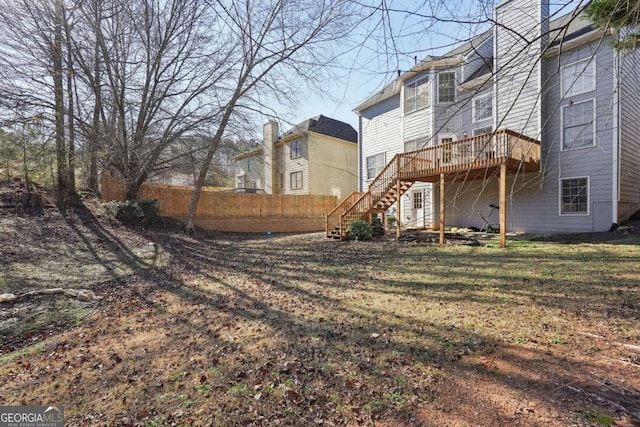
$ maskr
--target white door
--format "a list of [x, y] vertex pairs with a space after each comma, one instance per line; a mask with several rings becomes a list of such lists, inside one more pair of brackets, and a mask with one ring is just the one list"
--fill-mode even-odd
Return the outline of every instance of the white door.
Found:
[[411, 205], [412, 207], [411, 222], [408, 227], [421, 229], [425, 227], [424, 220], [424, 193], [423, 189], [416, 189], [411, 191]]

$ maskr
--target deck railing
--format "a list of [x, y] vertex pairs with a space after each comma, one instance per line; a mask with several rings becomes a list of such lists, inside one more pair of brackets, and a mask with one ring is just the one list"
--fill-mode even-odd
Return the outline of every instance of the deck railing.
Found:
[[490, 134], [479, 135], [426, 148], [400, 154], [399, 179], [417, 179], [434, 174], [461, 171], [467, 169], [479, 169], [499, 165], [504, 159], [511, 159], [528, 164], [539, 163], [540, 157], [540, 147], [539, 142], [509, 130], [503, 129]]
[[360, 192], [352, 192], [339, 204], [327, 214], [327, 222], [326, 229], [327, 235], [333, 230], [340, 226], [341, 217], [344, 212], [348, 211], [359, 198], [366, 193]]
[[353, 193], [327, 216], [327, 233], [339, 226], [341, 234], [345, 235], [347, 225], [358, 219], [367, 219], [368, 214], [374, 209], [382, 209], [386, 197], [392, 204], [400, 195], [396, 187], [399, 180], [408, 184], [403, 191], [415, 181], [436, 179], [439, 174], [481, 169], [498, 166], [504, 162], [510, 162], [517, 165], [518, 170], [539, 170], [540, 160], [540, 142], [507, 129], [492, 132], [409, 152], [396, 154], [370, 184], [367, 193]]

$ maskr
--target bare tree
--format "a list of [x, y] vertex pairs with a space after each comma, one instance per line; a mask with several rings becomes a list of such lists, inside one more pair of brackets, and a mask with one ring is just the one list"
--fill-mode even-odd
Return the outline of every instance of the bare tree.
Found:
[[92, 138], [102, 135], [108, 152], [107, 165], [117, 170], [125, 178], [127, 198], [134, 198], [139, 187], [153, 172], [161, 155], [171, 144], [184, 135], [197, 132], [216, 120], [219, 108], [212, 100], [220, 74], [220, 68], [226, 64], [226, 57], [219, 55], [219, 37], [208, 23], [210, 19], [208, 6], [202, 1], [187, 2], [151, 0], [133, 3], [122, 0], [111, 0], [104, 2], [87, 2], [82, 11], [89, 39], [95, 41], [96, 47], [88, 46], [84, 49], [80, 42], [76, 43], [77, 60], [95, 98], [92, 122], [90, 126]]
[[228, 125], [237, 114], [248, 111], [269, 110], [268, 103], [286, 97], [293, 78], [300, 78], [308, 82], [315, 80], [319, 72], [332, 61], [330, 44], [344, 37], [351, 31], [356, 9], [353, 2], [341, 0], [329, 0], [320, 2], [313, 0], [269, 0], [260, 2], [217, 0], [210, 3], [211, 10], [215, 13], [219, 31], [226, 35], [227, 42], [224, 47], [228, 49], [224, 78], [221, 82], [225, 88], [217, 93], [220, 111], [220, 118], [194, 189], [189, 206], [185, 228], [188, 233], [194, 230], [193, 219], [203, 184], [213, 157], [224, 136]]

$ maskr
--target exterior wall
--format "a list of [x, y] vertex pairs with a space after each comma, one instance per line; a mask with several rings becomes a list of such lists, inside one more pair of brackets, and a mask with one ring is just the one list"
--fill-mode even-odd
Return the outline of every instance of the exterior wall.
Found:
[[[495, 97], [497, 118], [496, 128], [507, 128], [536, 139], [540, 137], [542, 116], [541, 116], [542, 54], [548, 28], [549, 0], [506, 0], [496, 6], [495, 17], [497, 24], [494, 28], [494, 37], [496, 92]], [[517, 32], [512, 29], [517, 24]]]
[[619, 197], [618, 223], [627, 219], [640, 208], [640, 93], [638, 87], [638, 76], [640, 76], [640, 52], [637, 50], [621, 54], [620, 75], [620, 104], [619, 113], [620, 123], [619, 184], [620, 188]]
[[309, 152], [309, 189], [311, 194], [320, 195], [335, 195], [339, 201], [358, 189], [358, 148], [357, 144], [316, 133], [310, 133], [308, 138]]
[[263, 125], [263, 152], [264, 174], [264, 189], [267, 194], [276, 194], [277, 192], [277, 180], [277, 165], [274, 165], [275, 161], [274, 150], [274, 144], [277, 140], [278, 136], [278, 122], [270, 121]]
[[[235, 188], [251, 188], [264, 189], [265, 176], [264, 175], [264, 158], [261, 152], [235, 161], [235, 177], [236, 181], [234, 185]], [[244, 184], [240, 184], [239, 180], [242, 180]], [[250, 163], [252, 167], [248, 167]]]
[[388, 99], [372, 107], [365, 110], [360, 113], [360, 123], [362, 143], [360, 165], [361, 189], [366, 189], [369, 183], [367, 179], [366, 157], [380, 153], [386, 153], [385, 159], [385, 163], [389, 162], [395, 154], [399, 152], [403, 142], [401, 134], [401, 129], [402, 119], [400, 105], [400, 95]]
[[[283, 184], [284, 194], [299, 195], [306, 194], [310, 194], [309, 179], [309, 143], [308, 136], [305, 135], [290, 141], [281, 144], [282, 149], [281, 153], [282, 165], [281, 173], [284, 180]], [[293, 190], [291, 187], [291, 173], [302, 171], [302, 188]], [[295, 141], [301, 141], [301, 145], [302, 151], [301, 156], [293, 159], [291, 157], [291, 143]]]
[[[563, 99], [560, 88], [560, 74], [549, 72], [549, 81], [546, 89], [545, 108], [549, 113], [548, 120], [542, 136], [542, 173], [509, 176], [507, 180], [507, 232], [537, 232], [541, 233], [564, 232], [607, 231], [612, 223], [613, 163], [613, 133], [612, 106], [614, 89], [613, 80], [613, 52], [606, 41], [595, 41], [547, 60], [547, 68], [558, 70], [564, 66], [595, 55], [597, 87], [594, 91]], [[485, 181], [480, 180], [457, 184], [448, 184], [446, 188], [446, 225], [459, 227], [472, 226], [480, 228], [485, 224], [480, 214], [487, 216], [491, 210], [489, 204], [498, 204], [498, 177], [493, 177]], [[561, 146], [562, 124], [562, 106], [586, 100], [596, 98], [596, 143], [594, 147], [563, 151]], [[589, 177], [589, 215], [560, 215], [560, 178]], [[498, 213], [495, 209], [488, 221], [494, 226], [498, 223]], [[435, 186], [435, 209], [438, 213], [439, 188]]]

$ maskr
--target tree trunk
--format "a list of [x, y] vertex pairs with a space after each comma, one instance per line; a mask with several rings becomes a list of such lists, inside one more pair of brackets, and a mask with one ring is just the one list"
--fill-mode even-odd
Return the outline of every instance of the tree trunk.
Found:
[[184, 232], [187, 234], [193, 234], [195, 231], [193, 220], [201, 192], [205, 180], [213, 157], [220, 143], [238, 98], [238, 91], [227, 105], [226, 110], [210, 146], [208, 152], [197, 179], [195, 183], [188, 210], [186, 222], [184, 228]]
[[67, 114], [68, 120], [68, 184], [67, 192], [69, 196], [69, 200], [73, 200], [76, 198], [75, 165], [75, 149], [74, 98], [73, 94], [74, 82], [74, 72], [71, 41], [71, 30], [63, 8], [62, 12], [64, 23], [67, 53], [67, 96], [68, 110]]
[[65, 206], [67, 191], [67, 178], [65, 137], [64, 116], [65, 116], [64, 105], [63, 70], [62, 57], [62, 0], [55, 0], [54, 13], [54, 40], [51, 52], [51, 57], [53, 69], [54, 94], [55, 106], [55, 132], [57, 175], [57, 204], [59, 209], [64, 210]]

